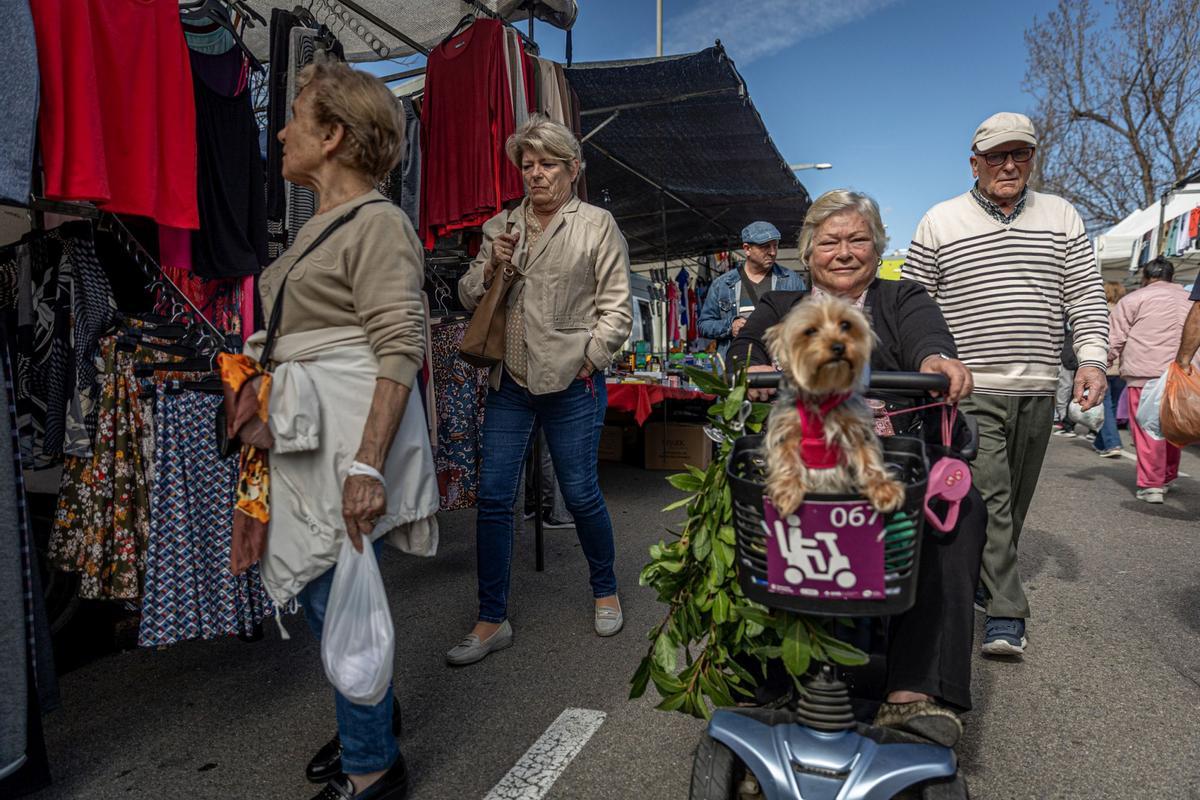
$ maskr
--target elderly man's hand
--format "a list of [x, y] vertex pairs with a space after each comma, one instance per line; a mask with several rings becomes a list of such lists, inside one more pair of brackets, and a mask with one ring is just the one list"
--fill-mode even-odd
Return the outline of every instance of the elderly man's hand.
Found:
[[[758, 402], [770, 402], [776, 393], [776, 388], [750, 388], [748, 392], [748, 396], [751, 401]], [[748, 373], [773, 373], [777, 371], [774, 366], [768, 365], [757, 365], [748, 367]]]
[[363, 552], [363, 537], [370, 535], [379, 519], [387, 512], [387, 502], [383, 484], [373, 477], [365, 475], [350, 475], [345, 482], [343, 492], [343, 518], [352, 544], [359, 553]]
[[920, 373], [945, 375], [949, 381], [949, 387], [946, 397], [947, 402], [956, 403], [973, 392], [973, 377], [971, 371], [958, 359], [944, 358], [940, 355], [932, 355], [923, 360], [919, 369]]
[[1073, 398], [1080, 406], [1082, 410], [1086, 411], [1102, 402], [1107, 388], [1107, 377], [1104, 371], [1094, 366], [1081, 367], [1076, 371], [1074, 383]]

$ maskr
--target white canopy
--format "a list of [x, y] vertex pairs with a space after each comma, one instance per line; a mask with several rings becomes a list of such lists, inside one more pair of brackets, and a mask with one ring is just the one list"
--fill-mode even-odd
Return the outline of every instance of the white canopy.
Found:
[[[1105, 280], [1123, 281], [1138, 270], [1134, 259], [1135, 249], [1140, 250], [1142, 239], [1147, 232], [1151, 232], [1151, 252], [1157, 252], [1160, 221], [1169, 221], [1200, 205], [1200, 183], [1192, 183], [1173, 191], [1168, 197], [1165, 213], [1161, 213], [1161, 200], [1134, 212], [1107, 231], [1095, 237], [1094, 246], [1097, 263]], [[1176, 266], [1176, 280], [1190, 282], [1200, 268], [1200, 252], [1192, 251], [1172, 259]]]
[[[438, 45], [465, 14], [479, 13], [472, 3], [461, 0], [351, 0], [355, 8], [340, 0], [247, 0], [247, 4], [269, 21], [273, 7], [291, 11], [296, 5], [309, 9], [317, 19], [331, 28], [346, 48], [346, 57], [352, 61], [371, 61], [382, 57], [395, 58], [411, 55], [416, 51], [411, 45], [383, 29], [372, 17], [428, 49]], [[536, 18], [567, 30], [573, 25], [578, 13], [577, 0], [539, 0], [533, 11]], [[520, 9], [523, 0], [480, 0], [481, 4], [511, 22], [528, 18], [530, 11]], [[269, 34], [267, 25], [259, 24], [246, 30], [245, 41], [258, 58], [264, 61], [269, 58]], [[385, 49], [382, 53], [370, 47], [374, 43]]]

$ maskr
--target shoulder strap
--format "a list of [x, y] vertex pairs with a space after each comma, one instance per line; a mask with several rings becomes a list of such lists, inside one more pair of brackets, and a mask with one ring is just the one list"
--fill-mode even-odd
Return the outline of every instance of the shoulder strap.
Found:
[[267, 328], [266, 340], [259, 362], [266, 368], [270, 361], [277, 334], [278, 328], [281, 323], [283, 302], [288, 279], [295, 266], [322, 244], [339, 228], [353, 219], [364, 206], [379, 203], [391, 203], [384, 199], [376, 199], [360, 204], [328, 225], [291, 265], [283, 276], [275, 298]]

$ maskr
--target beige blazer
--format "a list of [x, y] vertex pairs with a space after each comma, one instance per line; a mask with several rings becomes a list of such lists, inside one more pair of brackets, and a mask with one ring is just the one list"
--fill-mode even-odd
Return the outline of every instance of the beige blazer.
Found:
[[[458, 283], [459, 298], [468, 310], [473, 310], [484, 292], [483, 280], [484, 268], [491, 258], [492, 242], [512, 222], [514, 231], [521, 233], [513, 263], [525, 280], [524, 307], [529, 357], [527, 384], [532, 394], [545, 394], [565, 390], [576, 377], [586, 357], [599, 372], [605, 370], [626, 341], [633, 325], [629, 259], [626, 244], [611, 213], [573, 197], [560, 209], [531, 250], [525, 230], [525, 200], [516, 208], [493, 217], [483, 227], [483, 244], [471, 267]], [[502, 366], [496, 366], [490, 376], [491, 387], [499, 389]]]

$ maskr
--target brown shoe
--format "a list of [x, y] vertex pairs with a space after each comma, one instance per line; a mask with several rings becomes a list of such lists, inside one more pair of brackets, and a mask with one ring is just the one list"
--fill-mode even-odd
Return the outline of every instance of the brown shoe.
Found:
[[951, 749], [959, 741], [963, 730], [961, 721], [955, 713], [931, 700], [925, 700], [909, 703], [883, 703], [880, 707], [874, 722], [875, 727], [886, 727], [911, 733]]

